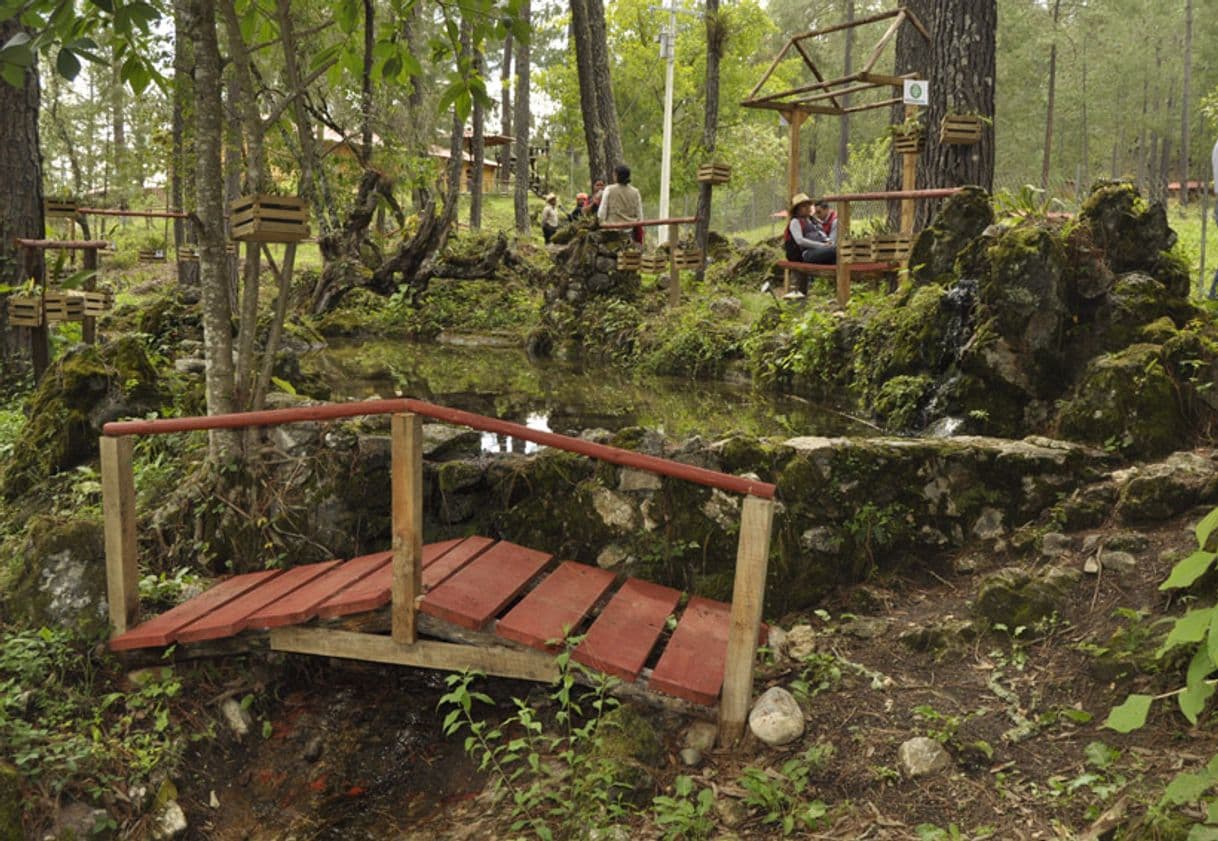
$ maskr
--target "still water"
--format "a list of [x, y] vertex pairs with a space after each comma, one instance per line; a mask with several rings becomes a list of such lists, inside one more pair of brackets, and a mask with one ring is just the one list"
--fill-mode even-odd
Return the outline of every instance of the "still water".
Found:
[[[333, 400], [406, 396], [525, 424], [534, 429], [570, 434], [597, 427], [613, 431], [630, 426], [644, 426], [678, 439], [697, 434], [712, 440], [734, 432], [765, 436], [874, 434], [873, 430], [835, 410], [800, 398], [756, 391], [747, 385], [636, 374], [614, 368], [547, 360], [535, 360], [519, 349], [455, 347], [383, 340], [338, 342], [302, 361], [306, 370], [326, 380]], [[535, 446], [487, 433], [483, 441], [484, 450], [530, 452]]]

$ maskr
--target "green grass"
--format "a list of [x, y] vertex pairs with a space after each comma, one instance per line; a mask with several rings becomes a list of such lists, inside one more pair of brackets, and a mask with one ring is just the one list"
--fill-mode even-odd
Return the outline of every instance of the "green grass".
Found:
[[1202, 223], [1202, 211], [1200, 202], [1192, 202], [1186, 207], [1181, 207], [1176, 201], [1170, 201], [1168, 207], [1168, 224], [1177, 232], [1179, 239], [1178, 248], [1182, 250], [1190, 264], [1194, 290], [1204, 281], [1204, 289], [1208, 291], [1210, 281], [1218, 265], [1218, 226], [1213, 219], [1213, 202], [1209, 206], [1210, 217], [1206, 221], [1206, 246], [1204, 276], [1202, 280], [1202, 268], [1200, 262]]

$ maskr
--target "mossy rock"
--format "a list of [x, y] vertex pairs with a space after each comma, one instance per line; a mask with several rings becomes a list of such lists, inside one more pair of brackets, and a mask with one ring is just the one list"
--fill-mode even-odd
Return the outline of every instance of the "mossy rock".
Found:
[[108, 630], [106, 571], [102, 525], [98, 520], [82, 519], [61, 520], [40, 516], [32, 520], [9, 585], [5, 613], [32, 627], [44, 626], [69, 628], [85, 636], [100, 637]]
[[1198, 311], [1186, 298], [1170, 296], [1156, 279], [1144, 272], [1132, 272], [1119, 277], [1111, 294], [1100, 311], [1096, 328], [1101, 333], [1100, 342], [1102, 349], [1117, 350], [1139, 341], [1146, 341], [1143, 328], [1166, 319], [1179, 329], [1197, 317]]
[[1074, 569], [1052, 568], [1034, 575], [1021, 568], [1007, 567], [987, 576], [980, 587], [974, 607], [978, 614], [994, 626], [1003, 624], [1009, 633], [1015, 633], [1017, 628], [1030, 626], [1057, 613], [1063, 607], [1069, 590], [1081, 579], [1081, 573]]
[[1112, 270], [1118, 274], [1135, 270], [1153, 271], [1159, 263], [1161, 252], [1169, 251], [1176, 243], [1176, 234], [1168, 225], [1165, 207], [1160, 202], [1147, 203], [1131, 183], [1120, 182], [1099, 185], [1084, 202], [1078, 220], [1089, 229], [1092, 239], [1103, 251]]
[[1068, 314], [1062, 291], [1064, 267], [1064, 253], [1058, 237], [1048, 228], [1033, 224], [1024, 224], [1006, 231], [991, 244], [987, 252], [989, 269], [979, 288], [979, 297], [999, 334], [1025, 355], [1057, 348]]
[[1115, 513], [1122, 522], [1137, 523], [1166, 520], [1185, 512], [1196, 506], [1218, 501], [1218, 468], [1212, 460], [1191, 452], [1174, 453], [1161, 462], [1139, 467], [1131, 478], [1120, 488]]
[[632, 706], [621, 705], [606, 713], [597, 730], [597, 736], [589, 758], [625, 788], [615, 788], [613, 796], [639, 806], [650, 804], [658, 786], [652, 770], [664, 764], [664, 746], [651, 722]]
[[1179, 334], [1177, 327], [1170, 317], [1163, 316], [1148, 324], [1141, 327], [1138, 332], [1139, 342], [1160, 345], [1165, 345]]
[[22, 825], [22, 783], [21, 776], [17, 769], [7, 762], [0, 760], [0, 841], [21, 841], [25, 837]]
[[1132, 457], [1154, 457], [1179, 449], [1188, 442], [1189, 428], [1180, 407], [1174, 382], [1162, 363], [1162, 349], [1159, 345], [1137, 344], [1118, 352], [1099, 357], [1091, 362], [1071, 398], [1061, 408], [1056, 423], [1061, 434], [1068, 439], [1116, 449]]
[[930, 391], [933, 381], [928, 375], [899, 375], [884, 382], [875, 398], [874, 411], [887, 429], [898, 431], [914, 429], [918, 427], [921, 410]]
[[374, 335], [381, 336], [394, 334], [405, 335], [406, 331], [399, 321], [396, 331], [393, 324], [385, 318], [387, 298], [361, 286], [356, 286], [343, 295], [337, 305], [315, 320], [314, 327], [321, 336], [357, 337]]
[[884, 299], [863, 326], [853, 350], [854, 389], [865, 406], [872, 407], [884, 383], [898, 375], [920, 375], [933, 376], [944, 370], [954, 351], [945, 341], [951, 314], [942, 306], [943, 288], [934, 284], [915, 288], [904, 294]]
[[138, 417], [163, 409], [166, 399], [143, 343], [138, 338], [127, 336], [101, 346], [79, 346], [69, 351], [48, 369], [29, 400], [27, 410], [28, 420], [0, 477], [0, 492], [11, 501], [55, 473], [97, 457], [99, 437], [104, 424], [117, 418]]
[[977, 187], [967, 187], [944, 201], [939, 211], [914, 242], [909, 262], [912, 278], [916, 284], [940, 283], [953, 277], [957, 258], [967, 245], [993, 223], [994, 217], [989, 194]]

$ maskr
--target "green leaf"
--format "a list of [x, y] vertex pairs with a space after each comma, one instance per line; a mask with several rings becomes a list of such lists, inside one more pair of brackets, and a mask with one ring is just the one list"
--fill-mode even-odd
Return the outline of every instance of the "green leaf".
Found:
[[1218, 841], [1218, 827], [1206, 826], [1199, 824], [1195, 824], [1191, 829], [1185, 841]]
[[1198, 546], [1204, 549], [1208, 548], [1209, 540], [1211, 536], [1218, 527], [1218, 506], [1212, 510], [1196, 525], [1195, 530]]
[[25, 72], [23, 67], [16, 64], [5, 62], [3, 56], [0, 54], [0, 74], [6, 83], [15, 88], [21, 88], [24, 83]]
[[289, 382], [280, 378], [275, 377], [271, 377], [271, 380], [274, 385], [282, 391], [291, 395], [296, 395], [297, 391], [293, 385]]
[[1089, 743], [1085, 749], [1084, 754], [1087, 764], [1099, 769], [1104, 769], [1110, 766], [1119, 758], [1120, 752], [1099, 740]]
[[1205, 679], [1216, 670], [1207, 647], [1199, 647], [1194, 654], [1188, 669], [1185, 690], [1176, 697], [1182, 713], [1194, 726], [1208, 699], [1214, 694], [1215, 688]]
[[1168, 579], [1161, 584], [1159, 590], [1165, 590], [1189, 587], [1209, 569], [1218, 555], [1218, 553], [1210, 552], [1203, 549], [1198, 549], [1174, 565]]
[[1215, 783], [1215, 778], [1207, 772], [1200, 773], [1185, 772], [1176, 775], [1165, 789], [1160, 801], [1160, 805], [1184, 805], [1196, 802]]
[[1180, 645], [1200, 642], [1206, 636], [1211, 620], [1214, 608], [1208, 607], [1195, 609], [1176, 619], [1172, 629], [1156, 654], [1160, 658], [1167, 652]]
[[1152, 696], [1140, 694], [1131, 694], [1123, 703], [1111, 710], [1103, 726], [1121, 733], [1128, 733], [1140, 728], [1144, 725], [1152, 702], [1154, 700]]

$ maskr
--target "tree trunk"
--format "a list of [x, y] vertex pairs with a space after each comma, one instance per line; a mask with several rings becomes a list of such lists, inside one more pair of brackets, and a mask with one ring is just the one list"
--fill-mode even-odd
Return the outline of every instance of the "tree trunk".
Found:
[[[530, 221], [528, 212], [530, 109], [529, 105], [530, 47], [527, 39], [518, 43], [516, 56], [517, 74], [515, 124], [515, 180], [514, 201], [516, 230], [523, 235], [530, 231]], [[523, 0], [520, 10], [521, 19], [526, 27], [530, 24], [530, 0]]]
[[[921, 38], [912, 26], [904, 27], [897, 44], [897, 66], [900, 71], [923, 68], [932, 81], [925, 122], [927, 130], [919, 167], [918, 185], [921, 189], [973, 185], [992, 191], [994, 166], [994, 133], [992, 125], [984, 125], [981, 142], [970, 145], [941, 144], [939, 140], [939, 128], [946, 114], [975, 114], [992, 121], [994, 114], [994, 94], [997, 12], [996, 0], [941, 0], [932, 4], [929, 0], [912, 0], [907, 4], [931, 32], [928, 64], [920, 63], [921, 50], [909, 46]], [[937, 201], [917, 201], [915, 228], [924, 228], [937, 208]]]
[[128, 185], [130, 181], [126, 172], [126, 148], [124, 110], [124, 88], [121, 77], [121, 63], [115, 55], [112, 65], [112, 78], [109, 92], [109, 101], [111, 121], [111, 131], [114, 183], [120, 186], [115, 191], [118, 195], [118, 207], [123, 208], [129, 207]]
[[[511, 74], [513, 51], [513, 39], [510, 32], [505, 35], [501, 73], [501, 133], [506, 137], [512, 137]], [[499, 151], [497, 157], [498, 164], [497, 177], [500, 185], [505, 188], [510, 181], [511, 169], [511, 146], [506, 144], [498, 147]]]
[[594, 88], [603, 132], [603, 152], [607, 167], [604, 177], [608, 183], [613, 183], [610, 177], [612, 168], [625, 162], [612, 88], [604, 11], [602, 0], [584, 0], [587, 4]]
[[[895, 73], [917, 72], [922, 79], [934, 79], [931, 71], [933, 58], [930, 42], [912, 25], [908, 24], [901, 27], [897, 35], [895, 47]], [[886, 187], [890, 192], [903, 189], [903, 155], [895, 153], [891, 155]], [[929, 29], [933, 21], [934, 11], [931, 0], [909, 0], [903, 4]], [[891, 230], [899, 230], [901, 222], [901, 201], [889, 201], [888, 206], [888, 223]], [[905, 106], [897, 103], [890, 112], [891, 123], [899, 124], [905, 121]], [[924, 133], [927, 140], [937, 132], [937, 127], [930, 123], [925, 109], [921, 109]], [[919, 172], [927, 159], [927, 145], [925, 142], [919, 157]], [[929, 186], [920, 181], [917, 186]]]
[[[850, 118], [848, 114], [842, 114], [840, 118], [837, 160], [835, 171], [835, 189], [840, 192], [844, 183], [846, 169], [848, 165], [850, 132], [849, 125]], [[852, 72], [852, 59], [854, 36], [854, 29], [847, 29], [845, 33], [844, 58], [844, 75], [849, 76]], [[845, 19], [847, 23], [854, 21], [854, 0], [845, 0]], [[840, 99], [843, 108], [848, 107], [850, 99], [849, 94], [843, 94]]]
[[[197, 214], [200, 220], [200, 276], [206, 365], [205, 386], [208, 414], [233, 412], [234, 379], [229, 291], [225, 253], [224, 207], [221, 157], [223, 114], [220, 98], [221, 81], [221, 62], [215, 29], [216, 11], [214, 0], [187, 0], [187, 29], [196, 48], [196, 104], [195, 113]], [[235, 431], [217, 430], [211, 434], [212, 454], [224, 460], [240, 454], [240, 439]]]
[[[1179, 197], [1182, 206], [1187, 205], [1189, 200], [1188, 186], [1190, 166], [1190, 130], [1189, 113], [1191, 97], [1192, 31], [1193, 15], [1193, 7], [1192, 0], [1186, 0], [1185, 9], [1186, 14], [1183, 59], [1183, 84], [1181, 109], [1181, 142], [1179, 179], [1181, 187]], [[1205, 181], [1204, 177], [1201, 181], [1204, 187]]]
[[[187, 202], [185, 197], [194, 193], [193, 164], [193, 140], [186, 131], [187, 121], [193, 117], [193, 97], [194, 47], [186, 32], [185, 22], [185, 0], [173, 0], [174, 28], [174, 81], [172, 99], [172, 128], [171, 203], [175, 209], [194, 208], [194, 201]], [[197, 261], [179, 261], [177, 265], [178, 281], [184, 285], [196, 285], [199, 279], [199, 266]], [[173, 219], [175, 250], [186, 242], [194, 242], [196, 238], [193, 230], [181, 219]]]
[[571, 28], [575, 48], [577, 73], [581, 95], [580, 102], [589, 166], [589, 186], [597, 179], [612, 180], [607, 177], [612, 165], [605, 157], [604, 126], [601, 119], [599, 99], [596, 94], [595, 76], [589, 19], [588, 0], [571, 0], [572, 21]]
[[[470, 165], [471, 171], [469, 224], [472, 230], [479, 230], [481, 226], [483, 195], [483, 172], [485, 156], [484, 127], [485, 110], [481, 100], [476, 98], [472, 112], [472, 139], [470, 152], [472, 159]], [[485, 61], [480, 47], [475, 53], [473, 61], [474, 73], [482, 75]]]
[[361, 134], [362, 146], [360, 158], [363, 165], [368, 168], [372, 159], [373, 133], [372, 123], [373, 101], [372, 71], [373, 67], [375, 39], [375, 9], [373, 0], [364, 0], [364, 49], [362, 75], [361, 118]]
[[[12, 242], [15, 237], [40, 238], [44, 236], [42, 171], [39, 132], [40, 87], [36, 63], [25, 70], [20, 88], [0, 82], [0, 143], [0, 179], [6, 188], [0, 192], [0, 284], [18, 285], [29, 276], [22, 264], [22, 255]], [[7, 384], [25, 367], [29, 346], [21, 347], [20, 340], [25, 338], [26, 330], [15, 330], [7, 324], [7, 296], [0, 296], [0, 384]], [[10, 18], [0, 21], [0, 43], [6, 42], [23, 29], [16, 20]], [[42, 256], [38, 254], [38, 265], [32, 267], [40, 276]]]
[[[706, 163], [712, 163], [717, 145], [717, 130], [719, 105], [720, 65], [727, 36], [726, 21], [719, 11], [719, 0], [706, 0], [705, 21], [707, 50], [704, 130], [702, 141], [706, 156]], [[702, 251], [703, 259], [699, 274], [705, 271], [706, 255], [712, 207], [712, 184], [704, 181], [700, 184], [697, 211], [698, 220], [695, 230], [696, 247]]]
[[1041, 189], [1047, 191], [1049, 186], [1051, 159], [1051, 151], [1053, 139], [1055, 107], [1057, 44], [1057, 32], [1060, 10], [1060, 0], [1054, 0], [1053, 15], [1053, 34], [1050, 48], [1045, 129], [1045, 136], [1042, 160]]
[[1082, 96], [1081, 109], [1081, 160], [1080, 175], [1075, 186], [1075, 197], [1077, 201], [1084, 191], [1089, 189], [1091, 180], [1089, 150], [1089, 135], [1087, 83], [1087, 53], [1084, 45], [1081, 56], [1081, 92]]

